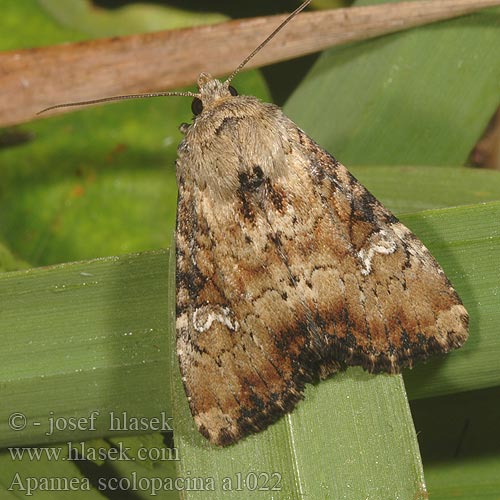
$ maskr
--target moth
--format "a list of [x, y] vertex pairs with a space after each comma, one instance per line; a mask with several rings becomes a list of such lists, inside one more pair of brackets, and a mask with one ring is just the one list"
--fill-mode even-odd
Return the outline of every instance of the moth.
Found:
[[191, 95], [194, 122], [180, 126], [185, 136], [178, 149], [177, 163], [178, 203], [176, 237], [176, 309], [177, 350], [182, 378], [194, 420], [200, 432], [214, 445], [228, 445], [251, 433], [261, 431], [294, 408], [303, 395], [305, 384], [315, 382], [349, 366], [360, 366], [371, 373], [396, 374], [435, 353], [440, 354], [461, 346], [468, 336], [468, 313], [443, 271], [419, 239], [362, 186], [343, 165], [310, 138], [274, 104], [265, 103], [252, 96], [240, 96], [230, 84], [236, 73], [295, 15], [309, 4], [308, 0], [292, 13], [223, 83], [202, 72], [198, 79], [198, 92], [162, 93], [112, 97], [78, 104], [154, 95]]

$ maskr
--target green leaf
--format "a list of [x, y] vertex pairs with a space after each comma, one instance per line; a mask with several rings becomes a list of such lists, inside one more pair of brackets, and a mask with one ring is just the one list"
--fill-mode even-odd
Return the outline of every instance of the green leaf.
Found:
[[[178, 385], [174, 402], [174, 416], [177, 424], [175, 437], [182, 457], [180, 473], [184, 475], [190, 470], [196, 470], [201, 476], [215, 478], [215, 484], [221, 485], [214, 493], [204, 492], [202, 498], [221, 498], [221, 489], [229, 498], [247, 498], [256, 486], [260, 498], [286, 499], [307, 498], [350, 498], [364, 498], [370, 496], [377, 498], [412, 498], [425, 487], [414, 430], [408, 423], [411, 419], [401, 377], [383, 377], [371, 376], [358, 369], [351, 369], [346, 372], [306, 390], [305, 399], [293, 412], [262, 433], [251, 436], [235, 446], [224, 449], [218, 449], [208, 444], [195, 429], [184, 394], [182, 386]], [[200, 496], [195, 492], [186, 494], [188, 499]]]
[[[308, 389], [305, 401], [288, 417], [266, 431], [226, 450], [210, 449], [194, 429], [178, 379], [173, 379], [168, 343], [167, 254], [155, 252], [0, 275], [0, 332], [4, 347], [0, 355], [0, 439], [4, 446], [88, 439], [109, 435], [109, 413], [113, 410], [154, 417], [160, 412], [174, 413], [181, 475], [208, 477], [254, 478], [248, 472], [280, 473], [282, 488], [274, 498], [327, 497], [362, 498], [425, 497], [419, 455], [400, 377], [370, 376], [353, 370]], [[500, 199], [497, 174], [460, 168], [498, 103], [498, 16], [485, 13], [325, 53], [285, 109], [311, 135], [349, 166], [379, 163], [381, 167], [353, 167], [353, 171], [383, 202], [398, 213]], [[14, 254], [37, 265], [164, 247], [171, 238], [175, 209], [174, 164], [177, 123], [189, 120], [189, 104], [180, 98], [159, 102], [136, 102], [89, 110], [24, 126], [37, 137], [25, 146], [1, 151], [0, 238]], [[498, 203], [409, 215], [401, 218], [426, 243], [448, 273], [471, 312], [471, 337], [464, 349], [405, 374], [411, 396], [421, 398], [499, 384], [497, 328], [498, 238]], [[83, 36], [57, 28], [32, 4], [8, 1], [3, 10], [3, 23], [20, 36], [15, 46], [11, 37], [0, 39], [3, 48], [32, 45], [39, 29], [42, 45]], [[464, 492], [492, 495], [493, 488], [486, 485], [496, 460], [480, 455], [481, 481], [471, 487], [471, 474], [460, 476], [470, 462], [452, 463], [442, 456], [429, 463], [430, 479], [444, 496], [452, 490], [453, 483], [461, 480]], [[102, 411], [97, 431], [61, 431], [48, 437], [46, 428], [31, 425], [17, 433], [8, 428], [7, 419], [14, 410], [25, 413], [29, 421], [47, 424], [48, 410], [61, 417], [87, 416], [96, 409]], [[258, 75], [238, 75], [239, 92], [266, 97], [267, 91]], [[50, 470], [27, 469], [47, 475], [72, 475], [76, 472], [53, 462]], [[2, 485], [9, 485], [17, 463], [0, 473]], [[113, 471], [128, 476], [132, 470], [120, 462]], [[243, 490], [226, 493], [248, 499], [248, 482]], [[432, 409], [438, 398], [434, 398], [428, 406], [431, 416], [440, 415]], [[172, 380], [174, 384], [172, 408], [169, 394]], [[430, 165], [453, 165], [434, 169]], [[431, 418], [422, 425], [433, 426]]]
[[500, 218], [500, 202], [489, 204], [459, 207], [451, 211], [436, 211], [424, 212], [420, 218], [416, 213], [401, 219], [423, 239], [442, 265], [445, 272], [457, 289], [470, 315], [470, 338], [462, 349], [451, 354], [443, 361], [435, 360], [419, 367], [405, 375], [409, 395], [413, 398], [420, 398], [500, 385], [500, 367], [497, 361], [500, 355], [500, 340], [497, 335], [499, 318], [498, 297], [498, 289], [500, 281], [500, 263], [498, 259], [498, 250], [500, 246], [500, 236], [497, 222]]
[[[106, 436], [112, 433], [111, 411], [118, 417], [124, 412], [131, 416], [156, 417], [163, 411], [171, 415], [167, 362], [169, 354], [165, 335], [167, 320], [167, 270], [164, 252], [152, 252], [139, 255], [131, 255], [18, 272], [0, 274], [0, 293], [2, 308], [0, 315], [0, 330], [5, 347], [0, 354], [0, 383], [2, 387], [2, 405], [0, 409], [0, 444], [7, 445], [48, 443]], [[95, 425], [57, 429], [50, 425], [50, 417], [65, 419], [84, 416], [89, 418], [94, 410], [99, 413]], [[9, 415], [16, 412], [26, 415], [28, 424], [21, 430], [13, 430], [9, 425]], [[114, 426], [118, 434], [123, 431]]]
[[0, 272], [17, 270], [18, 269], [28, 268], [30, 266], [25, 262], [18, 259], [14, 256], [12, 254], [1, 242], [0, 245]]
[[90, 0], [38, 0], [41, 6], [45, 9], [56, 19], [65, 26], [81, 30], [95, 37], [127, 35], [132, 33], [147, 32], [186, 27], [204, 24], [209, 24], [228, 20], [224, 15], [208, 12], [190, 12], [184, 9], [166, 5], [162, 6], [151, 3], [126, 5], [112, 10], [95, 8]]
[[[346, 165], [366, 164], [397, 165], [463, 165], [500, 101], [500, 66], [498, 62], [498, 47], [500, 43], [499, 9], [491, 9], [461, 18], [325, 51], [285, 107], [286, 111], [318, 142]], [[355, 5], [382, 2], [366, 1]]]
[[426, 478], [429, 488], [430, 498], [438, 500], [473, 500], [496, 499], [500, 490], [500, 456], [497, 451], [500, 440], [500, 428], [498, 424], [500, 393], [500, 386], [486, 390], [472, 391], [452, 396], [414, 401], [411, 406], [416, 428], [419, 433], [421, 450], [426, 467]]
[[[90, 481], [78, 468], [77, 464], [67, 459], [67, 449], [63, 446], [58, 446], [53, 448], [56, 452], [50, 456], [42, 452], [31, 457], [26, 453], [23, 459], [17, 458], [8, 450], [0, 451], [0, 495], [2, 499], [12, 500], [24, 497], [49, 500], [54, 498], [54, 491], [70, 491], [71, 497], [77, 500], [102, 500], [102, 497], [98, 491], [94, 490]], [[57, 464], [57, 472], [55, 473], [54, 464]], [[58, 459], [53, 458], [58, 454]], [[40, 448], [33, 450], [40, 451]]]

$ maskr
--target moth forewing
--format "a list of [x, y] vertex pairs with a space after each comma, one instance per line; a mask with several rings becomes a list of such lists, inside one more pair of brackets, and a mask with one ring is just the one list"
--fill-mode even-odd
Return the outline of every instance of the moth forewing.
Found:
[[250, 433], [262, 430], [294, 407], [303, 394], [304, 385], [356, 364], [371, 372], [397, 373], [434, 353], [444, 353], [466, 341], [468, 317], [462, 303], [437, 262], [420, 241], [387, 210], [331, 155], [322, 149], [276, 107], [249, 96], [237, 96], [223, 91], [223, 83], [203, 77], [200, 89], [202, 107], [179, 148], [177, 165], [179, 184], [177, 227], [177, 329], [180, 366], [193, 417], [200, 431], [214, 444], [227, 445]]

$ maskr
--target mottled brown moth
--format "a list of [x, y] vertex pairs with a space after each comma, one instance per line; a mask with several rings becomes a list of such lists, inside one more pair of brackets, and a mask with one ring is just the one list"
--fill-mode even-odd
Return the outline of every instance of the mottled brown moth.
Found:
[[69, 104], [78, 105], [125, 98], [164, 95], [192, 96], [193, 124], [180, 126], [185, 136], [179, 147], [177, 163], [178, 201], [176, 240], [177, 328], [177, 352], [184, 386], [197, 427], [206, 438], [218, 445], [229, 445], [248, 434], [262, 430], [293, 409], [303, 394], [304, 386], [351, 366], [362, 366], [367, 372], [396, 374], [435, 353], [445, 353], [462, 345], [467, 338], [468, 315], [455, 290], [425, 246], [352, 176], [343, 165], [310, 138], [276, 106], [249, 96], [240, 96], [230, 84], [237, 71], [295, 15], [309, 4], [307, 0], [293, 13], [222, 83], [203, 72], [198, 79], [198, 92], [142, 94]]

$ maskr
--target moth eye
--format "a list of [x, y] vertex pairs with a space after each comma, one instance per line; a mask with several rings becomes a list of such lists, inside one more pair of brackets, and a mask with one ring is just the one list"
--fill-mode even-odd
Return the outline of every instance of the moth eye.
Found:
[[196, 116], [201, 114], [203, 110], [203, 104], [200, 98], [195, 97], [192, 102], [191, 107], [193, 114]]
[[229, 85], [228, 89], [231, 95], [234, 96], [238, 96], [238, 92], [234, 87], [230, 86]]

